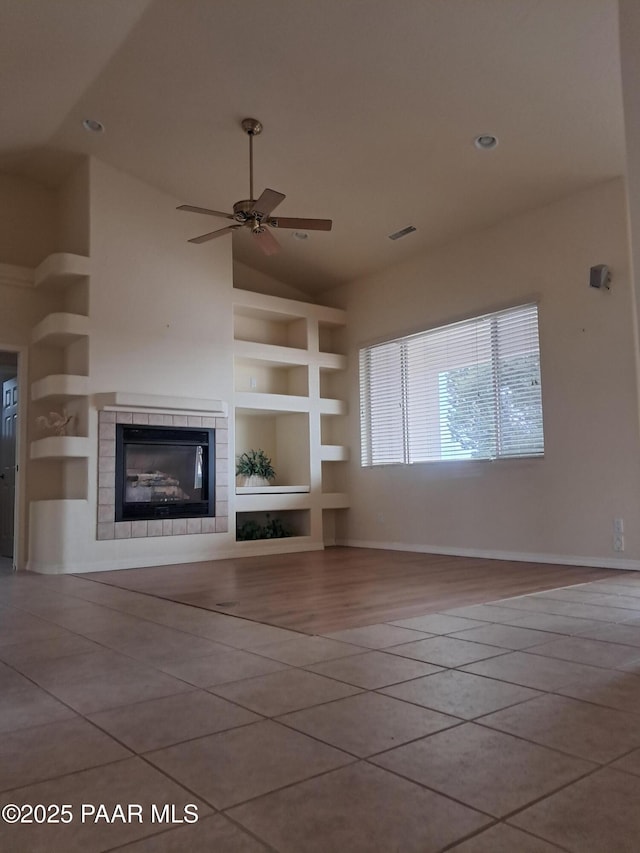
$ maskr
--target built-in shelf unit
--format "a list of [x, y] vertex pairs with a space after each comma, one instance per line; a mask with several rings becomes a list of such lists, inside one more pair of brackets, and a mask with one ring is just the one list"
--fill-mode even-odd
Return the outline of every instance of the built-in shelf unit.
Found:
[[[42, 470], [37, 483], [47, 483], [46, 491], [41, 495], [35, 494], [34, 504], [39, 503], [38, 496], [50, 504], [51, 500], [87, 499], [87, 459], [89, 455], [88, 422], [88, 323], [88, 286], [90, 270], [90, 258], [65, 252], [49, 255], [33, 273], [33, 287], [50, 292], [58, 310], [49, 313], [32, 329], [30, 344], [30, 394], [34, 419], [29, 425], [30, 443], [30, 458], [40, 464], [49, 464], [49, 471]], [[44, 419], [51, 420], [52, 412], [70, 418], [67, 434], [57, 435], [54, 427], [41, 426]]]
[[[277, 517], [292, 533], [291, 537], [237, 542], [239, 549], [253, 553], [321, 548], [326, 538], [325, 526], [334, 530], [334, 519], [327, 525], [328, 512], [347, 509], [349, 503], [347, 493], [334, 490], [334, 482], [345, 477], [335, 477], [327, 470], [331, 483], [323, 482], [323, 470], [328, 466], [341, 468], [348, 459], [348, 449], [335, 438], [340, 432], [337, 422], [342, 421], [347, 412], [347, 403], [340, 395], [340, 379], [346, 367], [346, 358], [343, 352], [342, 333], [346, 318], [343, 310], [235, 289], [234, 294], [234, 414], [235, 456], [252, 449], [262, 449], [271, 457], [277, 476], [273, 486], [249, 489], [237, 485], [235, 497], [236, 527], [240, 529], [248, 520], [262, 524]], [[326, 419], [333, 421], [332, 442], [323, 445], [321, 423]]]

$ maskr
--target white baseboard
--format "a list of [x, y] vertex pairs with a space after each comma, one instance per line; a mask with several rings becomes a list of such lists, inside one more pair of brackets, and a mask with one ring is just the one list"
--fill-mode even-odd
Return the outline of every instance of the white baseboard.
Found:
[[178, 561], [175, 556], [163, 557], [158, 556], [134, 558], [129, 557], [116, 560], [110, 559], [88, 563], [68, 563], [60, 564], [27, 562], [26, 571], [42, 574], [71, 574], [100, 572], [169, 565], [186, 562], [191, 563], [243, 558], [250, 556], [258, 556], [294, 553], [305, 551], [323, 550], [323, 543], [287, 544], [288, 539], [277, 540], [282, 543], [279, 548], [272, 548], [267, 551], [257, 540], [254, 547], [244, 548], [240, 551], [235, 544], [230, 548], [217, 551], [213, 555], [196, 556], [190, 556], [185, 560]]
[[626, 558], [581, 556], [562, 554], [514, 552], [422, 545], [398, 542], [386, 542], [363, 540], [347, 539], [337, 541], [336, 544], [342, 546], [445, 555], [523, 562], [579, 566], [625, 570], [640, 571], [640, 561]]

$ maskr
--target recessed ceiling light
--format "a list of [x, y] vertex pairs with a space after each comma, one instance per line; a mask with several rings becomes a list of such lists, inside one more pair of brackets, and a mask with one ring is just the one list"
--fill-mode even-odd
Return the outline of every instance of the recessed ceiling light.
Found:
[[308, 233], [301, 231], [295, 231], [292, 233], [292, 237], [297, 240], [302, 241], [307, 240], [309, 236]]
[[100, 133], [104, 132], [105, 128], [103, 124], [99, 121], [94, 119], [87, 118], [82, 121], [82, 125], [84, 129], [90, 132], [96, 133]]
[[481, 150], [490, 150], [495, 148], [498, 144], [498, 139], [496, 136], [488, 134], [481, 134], [475, 138], [474, 143], [475, 147]]

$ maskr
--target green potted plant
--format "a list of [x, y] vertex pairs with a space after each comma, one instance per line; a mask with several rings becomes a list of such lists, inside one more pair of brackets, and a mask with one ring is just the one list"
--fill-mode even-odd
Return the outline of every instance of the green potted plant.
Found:
[[276, 473], [272, 465], [271, 460], [262, 449], [254, 450], [252, 449], [243, 453], [237, 457], [236, 466], [236, 483], [240, 486], [268, 486], [275, 479]]

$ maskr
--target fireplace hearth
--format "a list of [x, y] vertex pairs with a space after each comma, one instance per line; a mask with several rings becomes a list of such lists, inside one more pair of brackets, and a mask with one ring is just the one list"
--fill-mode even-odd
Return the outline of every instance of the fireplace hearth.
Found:
[[184, 427], [133, 425], [121, 423], [116, 425], [115, 484], [115, 522], [210, 517], [215, 515], [215, 430]]

